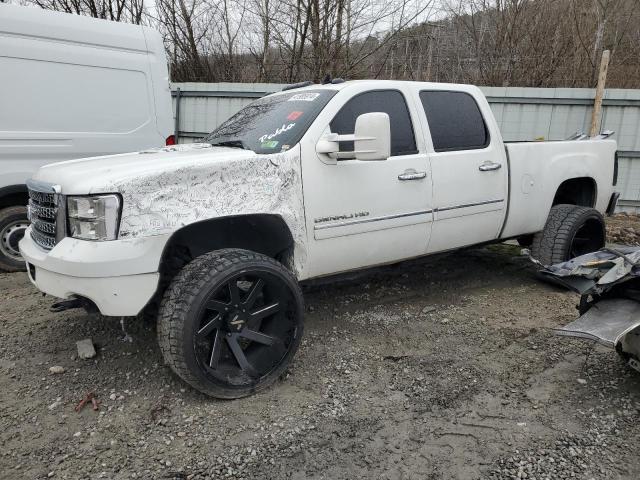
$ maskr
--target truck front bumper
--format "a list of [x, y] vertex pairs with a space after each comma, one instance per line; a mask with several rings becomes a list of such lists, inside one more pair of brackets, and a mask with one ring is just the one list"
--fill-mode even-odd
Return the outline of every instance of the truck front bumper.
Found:
[[159, 277], [158, 268], [163, 249], [168, 239], [168, 234], [134, 239], [99, 242], [85, 241], [67, 237], [62, 240], [50, 251], [44, 250], [31, 239], [31, 227], [29, 227], [19, 245], [22, 256], [26, 260], [30, 279], [35, 286], [43, 292], [59, 298], [67, 299], [77, 297], [88, 299], [95, 304], [101, 313], [108, 316], [133, 316], [138, 314], [153, 296], [157, 288]]

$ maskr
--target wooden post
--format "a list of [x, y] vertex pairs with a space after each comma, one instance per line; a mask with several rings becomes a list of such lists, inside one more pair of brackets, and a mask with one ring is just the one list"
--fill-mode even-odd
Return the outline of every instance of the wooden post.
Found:
[[601, 116], [602, 103], [605, 87], [608, 68], [610, 57], [610, 50], [605, 50], [602, 54], [594, 103], [591, 121], [591, 126], [589, 136], [593, 137], [599, 133]]

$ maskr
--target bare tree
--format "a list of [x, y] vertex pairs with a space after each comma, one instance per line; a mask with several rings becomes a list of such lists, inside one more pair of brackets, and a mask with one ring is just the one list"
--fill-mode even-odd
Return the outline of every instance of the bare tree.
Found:
[[210, 80], [210, 72], [205, 49], [211, 28], [210, 15], [210, 9], [205, 7], [196, 0], [158, 0], [156, 4], [158, 15], [157, 19], [159, 27], [165, 36], [170, 53], [172, 78], [184, 81], [188, 79], [205, 81]]
[[33, 0], [33, 3], [44, 9], [54, 10], [97, 18], [115, 21], [122, 21], [137, 24], [142, 24], [145, 17], [145, 7], [144, 0]]
[[[450, 73], [454, 80], [460, 79], [488, 85], [559, 86], [594, 86], [601, 51], [605, 48], [612, 50], [613, 60], [610, 70], [610, 85], [615, 83], [617, 68], [628, 70], [630, 62], [637, 73], [638, 44], [631, 41], [633, 29], [629, 27], [638, 23], [638, 0], [457, 0], [449, 3], [449, 16], [457, 34], [448, 40], [455, 48], [439, 45], [440, 54], [446, 52], [450, 64], [466, 70]], [[629, 55], [624, 63], [617, 59], [616, 50], [622, 46]]]
[[171, 78], [175, 81], [235, 81], [290, 82], [305, 80], [321, 81], [328, 73], [331, 77], [364, 78], [392, 78], [457, 82], [509, 86], [554, 86], [593, 87], [601, 50], [606, 48], [612, 51], [608, 85], [620, 87], [639, 87], [640, 80], [640, 0], [156, 0], [147, 7], [143, 0], [25, 0], [45, 8], [118, 21], [149, 24], [160, 30], [164, 37], [170, 63]]

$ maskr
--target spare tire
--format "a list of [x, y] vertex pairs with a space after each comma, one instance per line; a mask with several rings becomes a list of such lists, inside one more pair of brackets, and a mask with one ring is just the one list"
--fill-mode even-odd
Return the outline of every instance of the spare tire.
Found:
[[552, 207], [543, 231], [539, 232], [534, 235], [531, 251], [533, 257], [545, 265], [550, 265], [566, 261], [581, 255], [599, 250], [605, 246], [606, 234], [604, 218], [600, 212], [593, 208], [564, 204], [560, 204]]

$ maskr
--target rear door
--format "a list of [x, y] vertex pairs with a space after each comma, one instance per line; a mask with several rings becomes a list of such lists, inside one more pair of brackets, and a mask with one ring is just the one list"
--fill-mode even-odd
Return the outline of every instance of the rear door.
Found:
[[430, 160], [432, 171], [434, 218], [429, 252], [436, 252], [488, 241], [498, 237], [503, 223], [508, 200], [508, 167], [501, 137], [487, 102], [481, 95], [473, 95], [472, 91], [430, 90], [424, 89], [419, 92], [419, 97], [426, 119], [431, 140]]

